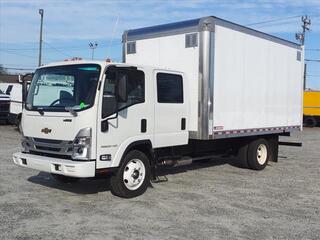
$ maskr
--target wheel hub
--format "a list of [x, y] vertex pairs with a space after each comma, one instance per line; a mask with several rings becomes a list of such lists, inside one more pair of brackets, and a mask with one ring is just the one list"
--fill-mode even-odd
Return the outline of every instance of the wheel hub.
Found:
[[140, 174], [141, 173], [137, 170], [133, 170], [135, 171], [133, 172], [132, 176], [134, 179], [138, 179], [138, 178]]
[[260, 144], [257, 149], [257, 160], [260, 165], [266, 164], [265, 163], [267, 160], [267, 148], [265, 144]]
[[124, 169], [123, 176], [123, 181], [125, 186], [130, 190], [135, 190], [139, 188], [142, 184], [145, 178], [145, 171], [146, 171], [145, 167], [143, 163], [140, 159], [131, 159], [127, 164]]

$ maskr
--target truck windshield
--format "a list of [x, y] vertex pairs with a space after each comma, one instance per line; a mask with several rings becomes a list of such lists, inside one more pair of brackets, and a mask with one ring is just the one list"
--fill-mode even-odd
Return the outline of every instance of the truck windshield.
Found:
[[78, 64], [76, 65], [69, 65], [41, 68], [36, 71], [31, 83], [26, 102], [26, 109], [29, 110], [56, 111], [66, 111], [70, 109], [77, 111], [89, 108], [94, 104], [95, 95], [98, 81], [99, 79], [101, 67], [96, 64]]

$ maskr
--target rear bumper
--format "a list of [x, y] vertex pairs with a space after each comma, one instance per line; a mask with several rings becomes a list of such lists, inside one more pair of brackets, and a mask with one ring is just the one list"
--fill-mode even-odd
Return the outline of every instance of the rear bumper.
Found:
[[50, 173], [63, 175], [68, 176], [81, 178], [94, 177], [95, 175], [95, 161], [74, 161], [55, 158], [47, 157], [23, 153], [19, 152], [13, 154], [13, 162], [17, 165]]

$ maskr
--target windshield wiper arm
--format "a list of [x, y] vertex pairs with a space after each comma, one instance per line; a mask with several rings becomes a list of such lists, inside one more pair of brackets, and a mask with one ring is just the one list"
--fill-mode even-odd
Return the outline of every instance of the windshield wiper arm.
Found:
[[65, 107], [65, 110], [69, 112], [75, 117], [78, 115], [76, 111], [71, 107]]

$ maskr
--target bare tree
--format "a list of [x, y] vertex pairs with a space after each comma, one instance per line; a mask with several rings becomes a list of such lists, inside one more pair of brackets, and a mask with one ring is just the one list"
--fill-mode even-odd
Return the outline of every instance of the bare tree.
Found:
[[8, 74], [7, 70], [0, 64], [0, 74]]

